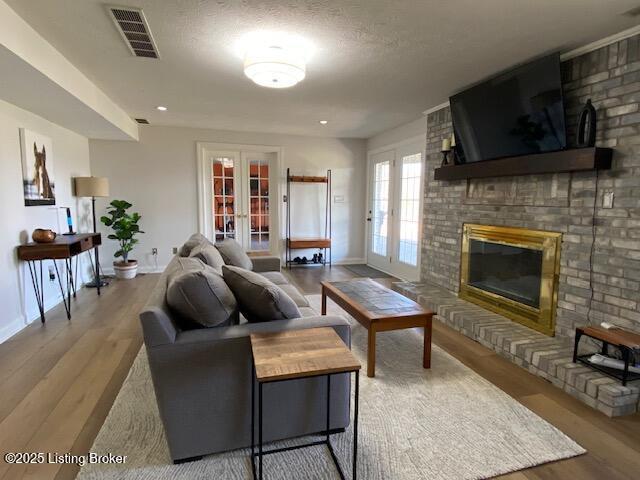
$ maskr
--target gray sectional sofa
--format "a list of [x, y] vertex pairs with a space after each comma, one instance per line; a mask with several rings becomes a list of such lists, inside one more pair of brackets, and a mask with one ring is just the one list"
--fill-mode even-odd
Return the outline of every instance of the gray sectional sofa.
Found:
[[[272, 257], [252, 257], [252, 269], [281, 287], [299, 308], [302, 318], [247, 323], [241, 316], [238, 324], [209, 328], [185, 328], [184, 323], [167, 303], [166, 295], [169, 281], [181, 262], [178, 254], [165, 269], [140, 316], [156, 398], [172, 460], [176, 463], [223, 451], [247, 447], [251, 444], [251, 410], [252, 357], [249, 336], [252, 332], [270, 332], [328, 326], [333, 327], [346, 344], [350, 346], [350, 326], [343, 317], [321, 316], [311, 308], [303, 295], [280, 272], [280, 259]], [[321, 377], [266, 385], [264, 392], [264, 439], [270, 441], [295, 437], [324, 431], [326, 416], [326, 378]], [[350, 377], [346, 374], [332, 378], [331, 403], [331, 429], [345, 429], [349, 422]]]

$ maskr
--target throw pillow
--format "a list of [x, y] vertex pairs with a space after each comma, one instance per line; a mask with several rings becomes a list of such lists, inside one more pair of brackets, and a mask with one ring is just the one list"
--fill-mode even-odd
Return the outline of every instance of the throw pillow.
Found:
[[189, 265], [188, 269], [178, 271], [169, 279], [166, 297], [168, 306], [185, 320], [206, 327], [226, 326], [238, 323], [238, 304], [232, 292], [221, 275], [212, 268], [198, 261], [198, 265]]
[[180, 247], [178, 254], [182, 257], [188, 257], [190, 254], [192, 249], [199, 245], [203, 243], [207, 243], [212, 244], [203, 234], [197, 233], [190, 236], [188, 240]]
[[216, 247], [207, 242], [204, 242], [193, 248], [189, 256], [191, 258], [198, 258], [210, 267], [214, 268], [217, 272], [222, 273], [222, 267], [225, 263], [220, 253]]
[[226, 265], [222, 267], [224, 279], [234, 294], [238, 302], [240, 310], [248, 322], [262, 322], [274, 320], [300, 318], [302, 316], [297, 306], [284, 290], [259, 274], [237, 267]]
[[225, 264], [234, 266], [249, 270], [253, 270], [253, 263], [239, 243], [232, 239], [227, 238], [220, 242], [215, 244], [222, 256], [224, 260]]

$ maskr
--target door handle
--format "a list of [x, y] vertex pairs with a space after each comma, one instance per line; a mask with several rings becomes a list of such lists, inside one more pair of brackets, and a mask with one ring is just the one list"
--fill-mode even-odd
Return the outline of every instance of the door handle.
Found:
[[368, 217], [366, 220], [366, 221], [371, 222], [372, 221], [371, 217]]

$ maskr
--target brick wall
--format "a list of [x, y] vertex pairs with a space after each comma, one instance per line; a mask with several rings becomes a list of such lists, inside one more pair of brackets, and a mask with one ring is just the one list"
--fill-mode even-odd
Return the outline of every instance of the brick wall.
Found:
[[[556, 331], [560, 335], [572, 336], [575, 326], [587, 324], [587, 313], [592, 324], [607, 320], [640, 332], [640, 36], [636, 36], [564, 62], [562, 68], [569, 145], [573, 145], [578, 116], [586, 100], [590, 97], [598, 112], [597, 146], [614, 147], [613, 166], [610, 171], [572, 173], [442, 182], [433, 180], [434, 170], [441, 162], [440, 148], [442, 139], [451, 135], [451, 115], [448, 107], [428, 115], [427, 156], [421, 274], [423, 281], [430, 281], [457, 293], [459, 285], [459, 270], [462, 224], [466, 222], [514, 226], [563, 232], [563, 240]], [[613, 209], [602, 209], [603, 193], [613, 190], [615, 197]], [[591, 261], [592, 244], [594, 248], [592, 272]], [[595, 230], [592, 224], [595, 205]], [[591, 311], [588, 306], [593, 295]]]

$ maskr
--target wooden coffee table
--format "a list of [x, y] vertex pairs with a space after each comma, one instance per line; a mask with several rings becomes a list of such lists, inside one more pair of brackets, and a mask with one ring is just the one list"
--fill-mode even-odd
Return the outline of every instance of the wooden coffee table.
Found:
[[375, 377], [376, 333], [381, 332], [418, 327], [424, 327], [423, 368], [430, 368], [432, 325], [433, 312], [424, 308], [420, 305], [404, 296], [385, 287], [367, 278], [360, 278], [346, 281], [332, 282], [321, 282], [322, 288], [322, 315], [326, 315], [326, 299], [329, 297], [368, 330], [367, 376]]
[[[346, 373], [355, 373], [352, 479], [356, 480], [358, 424], [359, 382], [359, 371], [362, 366], [332, 327], [323, 327], [270, 333], [255, 333], [250, 335], [250, 339], [253, 357], [253, 373], [256, 382], [252, 381], [251, 461], [254, 480], [263, 480], [263, 455], [320, 445], [326, 445], [336, 466], [341, 480], [345, 477], [330, 440], [330, 411], [331, 379], [332, 375]], [[265, 384], [319, 376], [327, 376], [326, 407], [326, 429], [322, 440], [295, 446], [263, 450], [263, 389]], [[258, 451], [256, 454], [255, 431], [255, 382], [258, 383]], [[259, 464], [256, 469], [256, 458]]]

